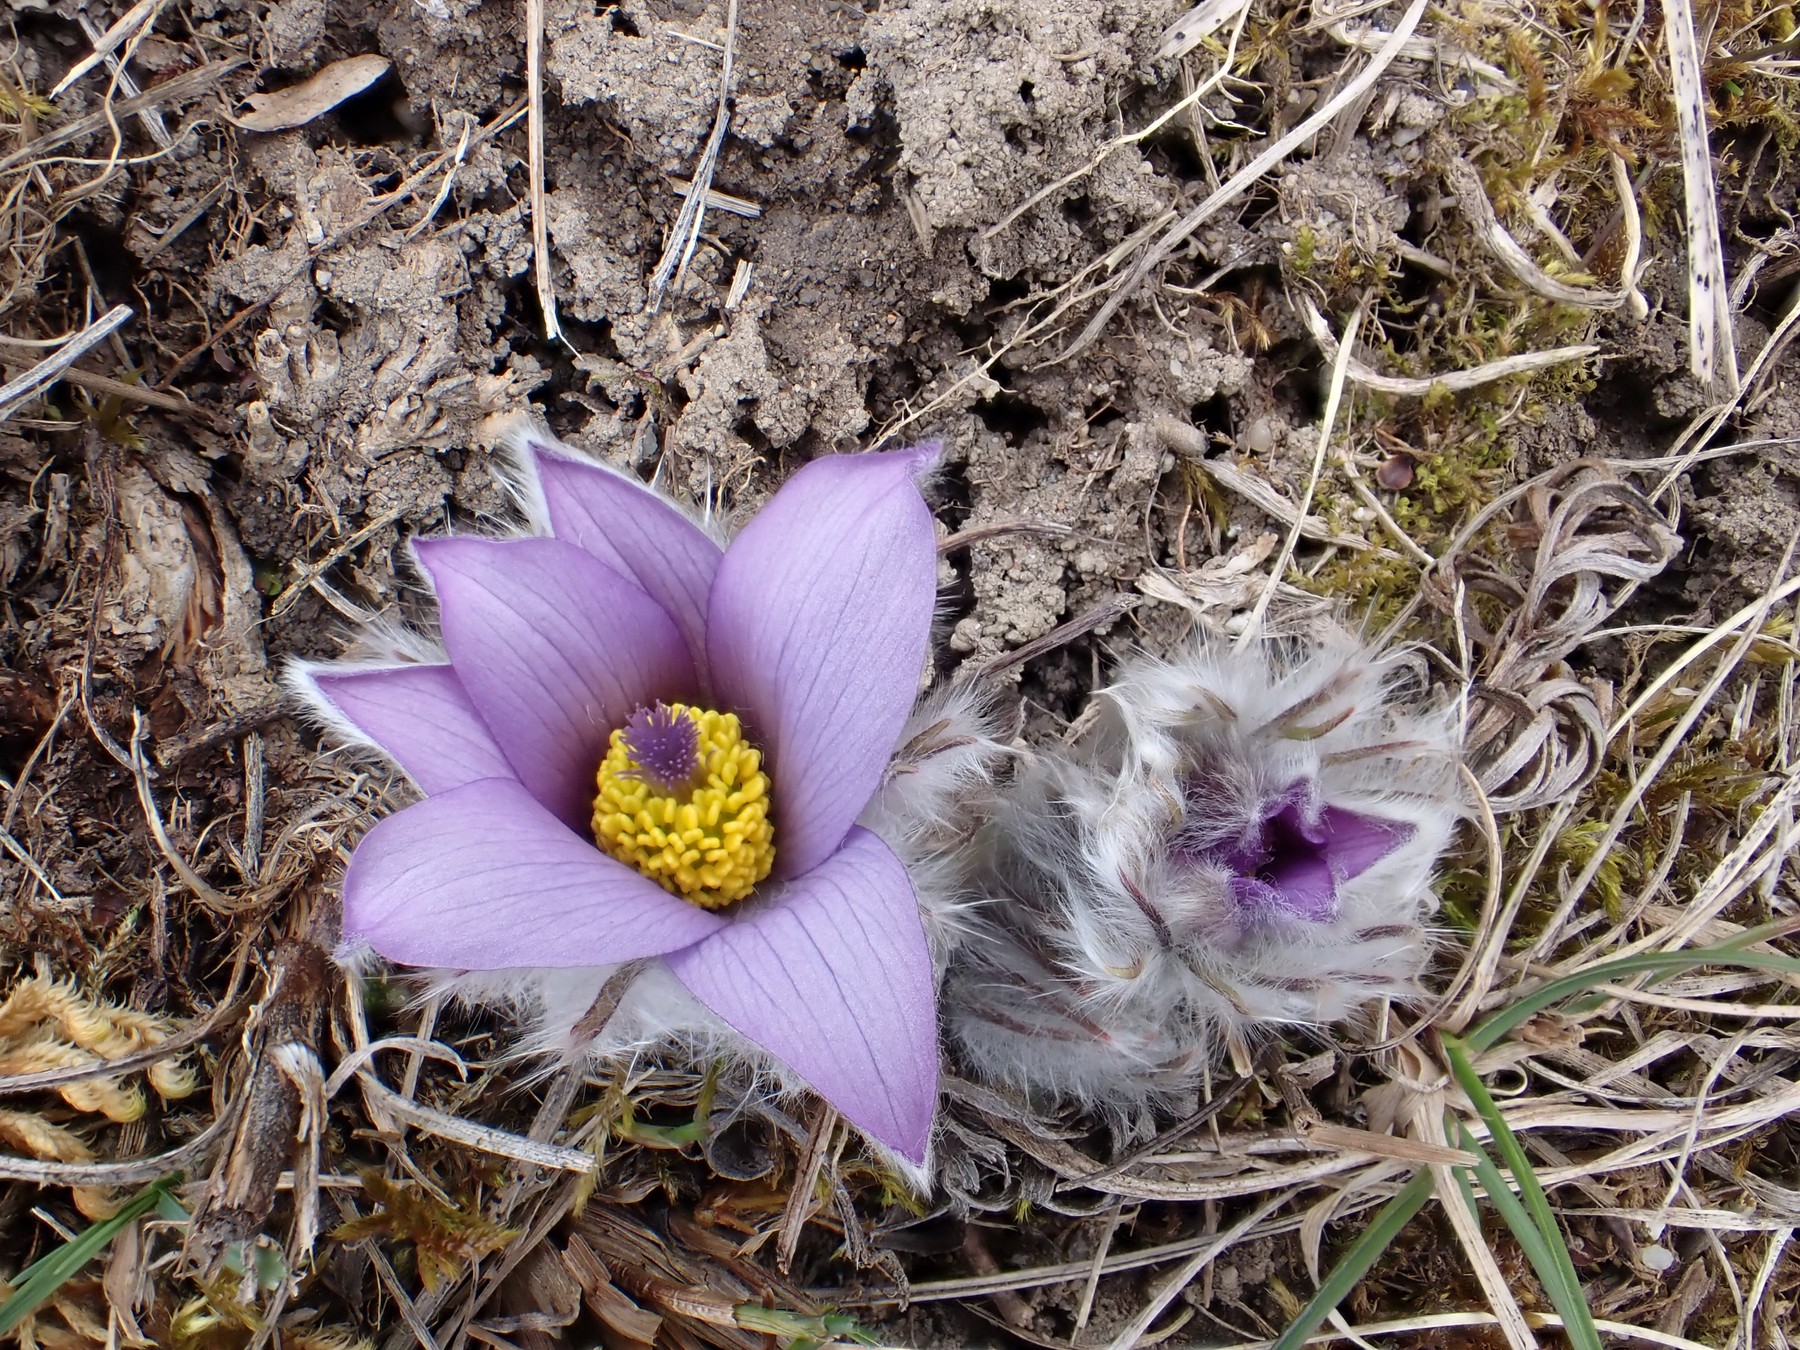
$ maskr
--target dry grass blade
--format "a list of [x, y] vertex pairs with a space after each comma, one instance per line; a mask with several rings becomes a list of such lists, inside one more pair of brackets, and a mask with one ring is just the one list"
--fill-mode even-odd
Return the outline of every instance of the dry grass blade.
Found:
[[[760, 219], [763, 214], [762, 207], [756, 203], [710, 187], [706, 194], [706, 209], [718, 210], [747, 219]], [[673, 179], [670, 185], [676, 194], [685, 198], [692, 190], [692, 184], [688, 180]], [[735, 307], [729, 304], [725, 308]]]
[[1096, 341], [1111, 319], [1156, 267], [1218, 211], [1242, 195], [1347, 109], [1355, 106], [1399, 55], [1426, 11], [1428, 0], [1410, 0], [1391, 34], [1363, 68], [1337, 91], [1326, 104], [1277, 140], [1161, 235], [1155, 244], [1142, 254], [1123, 280], [1112, 284], [1101, 307], [1074, 341], [1057, 358], [1062, 361], [1070, 360]]
[[[1431, 602], [1454, 615], [1482, 654], [1466, 745], [1495, 812], [1510, 812], [1567, 799], [1597, 773], [1609, 735], [1593, 687], [1559, 672], [1559, 662], [1614, 613], [1643, 582], [1656, 575], [1675, 557], [1681, 541], [1639, 493], [1601, 464], [1580, 462], [1550, 472], [1508, 496], [1523, 503], [1524, 515], [1509, 530], [1519, 552], [1530, 559], [1530, 572], [1523, 582], [1489, 562], [1462, 554], [1476, 527], [1471, 526], [1425, 580]], [[1489, 631], [1468, 601], [1472, 593], [1498, 598], [1506, 608], [1499, 628]]]
[[1212, 34], [1231, 22], [1249, 7], [1249, 0], [1202, 0], [1199, 4], [1179, 17], [1168, 27], [1155, 54], [1156, 60], [1173, 60], [1184, 56]]
[[1795, 1226], [1787, 1225], [1776, 1229], [1771, 1233], [1768, 1247], [1746, 1298], [1746, 1309], [1739, 1337], [1733, 1346], [1748, 1350], [1757, 1345], [1756, 1322], [1777, 1270], [1796, 1231]]
[[550, 249], [545, 194], [543, 73], [542, 64], [543, 30], [543, 0], [525, 0], [525, 16], [527, 67], [527, 122], [529, 187], [535, 285], [547, 340], [554, 342], [561, 337]]
[[215, 62], [175, 76], [132, 98], [121, 100], [108, 108], [73, 120], [45, 133], [0, 160], [0, 174], [42, 160], [63, 146], [115, 126], [119, 120], [150, 109], [178, 103], [208, 91], [248, 62], [235, 58]]
[[[1382, 393], [1408, 397], [1426, 397], [1435, 391], [1465, 392], [1502, 380], [1553, 368], [1594, 355], [1602, 349], [1596, 344], [1579, 344], [1538, 352], [1522, 353], [1473, 367], [1429, 377], [1406, 377], [1382, 375], [1352, 356], [1348, 365], [1348, 379], [1355, 384]], [[1336, 363], [1339, 346], [1325, 319], [1308, 297], [1298, 296], [1295, 308], [1327, 360]]]
[[58, 351], [38, 362], [30, 369], [0, 387], [0, 420], [8, 417], [22, 405], [59, 380], [77, 360], [106, 340], [130, 319], [134, 312], [129, 306], [117, 305], [66, 341]]
[[728, 0], [725, 41], [722, 54], [718, 100], [712, 128], [683, 198], [683, 204], [650, 282], [649, 307], [653, 312], [659, 309], [668, 288], [685, 270], [699, 238], [711, 191], [713, 175], [729, 124], [739, 0]]
[[1206, 1267], [1294, 1197], [1298, 1192], [1287, 1192], [1266, 1200], [1220, 1234], [1212, 1243], [1190, 1257], [1166, 1277], [1148, 1294], [1142, 1307], [1108, 1345], [1107, 1350], [1131, 1350], [1143, 1343], [1152, 1325]]
[[230, 911], [236, 903], [200, 876], [175, 847], [168, 834], [151, 785], [149, 765], [144, 753], [144, 744], [149, 729], [140, 711], [134, 709], [130, 756], [130, 762], [141, 808], [159, 850], [179, 879], [200, 902], [221, 913]]
[[1267, 482], [1221, 458], [1201, 460], [1190, 458], [1189, 463], [1226, 490], [1249, 501], [1272, 520], [1299, 532], [1300, 536], [1309, 540], [1359, 552], [1371, 551], [1371, 546], [1367, 540], [1332, 530], [1328, 522], [1318, 516], [1304, 513]]
[[1516, 1350], [1536, 1350], [1538, 1343], [1483, 1230], [1472, 1193], [1453, 1168], [1434, 1165], [1431, 1170], [1438, 1202], [1458, 1240], [1464, 1255], [1507, 1343]]
[[1568, 284], [1553, 277], [1539, 267], [1500, 222], [1475, 169], [1463, 159], [1452, 156], [1446, 167], [1446, 180], [1459, 205], [1475, 224], [1481, 241], [1514, 278], [1537, 295], [1552, 302], [1593, 309], [1612, 310], [1625, 306], [1631, 293], [1626, 288], [1614, 291]]
[[207, 1158], [224, 1137], [229, 1120], [216, 1120], [200, 1135], [180, 1146], [156, 1155], [128, 1161], [77, 1163], [44, 1162], [11, 1156], [0, 1156], [0, 1179], [23, 1181], [39, 1186], [107, 1189], [151, 1183], [176, 1172], [186, 1172]]
[[[1531, 950], [1531, 956], [1540, 958], [1551, 949], [1563, 923], [1593, 881], [1645, 793], [1686, 742], [1688, 734], [1749, 651], [1772, 606], [1776, 587], [1773, 582], [1765, 595], [1761, 612], [1719, 665], [1709, 681], [1690, 702], [1664, 738], [1657, 751], [1619, 801], [1585, 865], [1565, 889], [1554, 914]], [[1783, 579], [1800, 540], [1792, 541], [1775, 576], [1775, 583]], [[1698, 902], [1693, 908], [1696, 915], [1710, 912]]]
[[[1060, 1349], [1227, 1342], [1299, 1344], [1463, 1339], [1518, 1350], [1584, 1337], [1583, 1293], [1606, 1342], [1778, 1350], [1788, 1329], [1800, 1192], [1787, 1172], [1800, 1079], [1793, 858], [1800, 855], [1800, 580], [1779, 570], [1796, 453], [1784, 372], [1800, 309], [1780, 310], [1800, 256], [1778, 171], [1793, 60], [1782, 12], [1728, 15], [1671, 88], [1683, 15], [1577, 7], [1453, 11], [1418, 0], [1219, 0], [1115, 7], [1049, 0], [1017, 24], [977, 4], [692, 7], [705, 32], [675, 32], [667, 8], [515, 6], [526, 90], [494, 85], [459, 5], [422, 0], [380, 42], [406, 75], [296, 132], [239, 117], [253, 56], [278, 85], [305, 66], [310, 0], [226, 1], [178, 32], [166, 0], [122, 0], [21, 31], [0, 77], [0, 354], [15, 377], [0, 445], [0, 951], [88, 999], [162, 1019], [170, 1038], [105, 1060], [0, 1029], [0, 1252], [46, 1253], [129, 1183], [185, 1168], [192, 1216], [138, 1225], [22, 1328], [47, 1350], [149, 1342], [224, 1350], [604, 1345], [653, 1350], [1016, 1342]], [[579, 1048], [624, 1012], [648, 1019], [660, 980], [458, 976], [331, 968], [345, 859], [411, 790], [273, 721], [272, 664], [333, 651], [338, 620], [430, 615], [405, 556], [409, 538], [498, 522], [496, 430], [529, 404], [611, 462], [735, 522], [812, 460], [885, 423], [950, 447], [928, 494], [961, 630], [933, 629], [932, 670], [994, 700], [1022, 750], [1086, 726], [1113, 654], [1349, 609], [1451, 698], [1473, 749], [1462, 779], [1470, 820], [1441, 864], [1439, 954], [1418, 1004], [1368, 1003], [1332, 1026], [1231, 1027], [1129, 1100], [1022, 1098], [945, 1073], [927, 1198], [843, 1121], [706, 1041], [599, 1064]], [[1695, 384], [1633, 321], [1681, 305], [1680, 201], [1670, 211], [1677, 103], [1684, 155], [1730, 143], [1688, 219], [1743, 254], [1707, 297], [1715, 348], [1740, 312], [1769, 320], [1742, 386], [1672, 429]], [[1006, 770], [932, 825], [934, 848], [978, 847]], [[953, 767], [948, 714], [893, 755], [887, 787]], [[211, 1099], [150, 1092], [186, 1048], [215, 1072]], [[1327, 760], [1380, 786], [1385, 745]], [[1455, 1029], [1480, 1091], [1442, 1073]], [[140, 316], [106, 334], [89, 319], [122, 297]]]
[[382, 1082], [370, 1068], [358, 1072], [357, 1083], [374, 1108], [427, 1133], [494, 1156], [550, 1169], [585, 1174], [595, 1169], [595, 1157], [581, 1150], [530, 1139], [516, 1133], [475, 1122], [413, 1102]]
[[1025, 664], [1049, 651], [1058, 649], [1084, 634], [1113, 622], [1132, 610], [1138, 602], [1135, 596], [1115, 595], [1098, 603], [1082, 614], [1059, 625], [1050, 632], [999, 656], [984, 664], [979, 672], [980, 678], [989, 679]]
[[155, 23], [155, 17], [168, 0], [139, 0], [116, 20], [95, 43], [93, 51], [74, 65], [52, 90], [49, 96], [53, 101], [102, 62], [121, 45], [136, 35], [140, 29], [147, 29]]
[[1350, 357], [1365, 316], [1366, 299], [1351, 315], [1337, 347], [1311, 469], [1289, 531], [1270, 567], [1269, 576], [1236, 642], [1240, 649], [1261, 637], [1261, 625], [1300, 539], [1302, 527], [1319, 485], [1348, 377]]
[[[153, 28], [154, 16], [129, 35], [125, 52], [117, 57], [109, 49], [102, 57], [116, 86], [127, 97], [136, 97], [143, 91], [128, 69], [126, 63]], [[167, 149], [174, 147], [174, 140], [159, 109], [146, 109], [138, 114], [138, 119], [160, 147]], [[78, 20], [84, 34], [98, 46], [108, 38], [91, 16], [83, 11]]]
[[1663, 30], [1674, 86], [1674, 99], [1681, 150], [1688, 236], [1689, 316], [1690, 365], [1695, 376], [1709, 386], [1719, 376], [1733, 393], [1740, 387], [1735, 338], [1718, 213], [1718, 201], [1706, 115], [1707, 97], [1702, 55], [1696, 35], [1693, 7], [1685, 2], [1665, 5]]

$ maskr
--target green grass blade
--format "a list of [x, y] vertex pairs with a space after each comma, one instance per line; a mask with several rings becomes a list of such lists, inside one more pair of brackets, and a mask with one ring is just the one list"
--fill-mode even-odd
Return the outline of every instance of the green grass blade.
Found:
[[[1556, 1289], [1554, 1277], [1544, 1279], [1544, 1272], [1552, 1268], [1550, 1254], [1542, 1236], [1530, 1222], [1522, 1207], [1506, 1185], [1496, 1165], [1479, 1148], [1464, 1129], [1461, 1145], [1477, 1157], [1472, 1170], [1482, 1181], [1503, 1220], [1512, 1231], [1533, 1267], [1537, 1271], [1559, 1310], [1563, 1306], [1562, 1291]], [[1456, 1166], [1449, 1169], [1471, 1213], [1479, 1214], [1478, 1199], [1468, 1177], [1470, 1167]]]
[[1422, 1169], [1385, 1205], [1365, 1231], [1353, 1243], [1271, 1350], [1297, 1350], [1363, 1277], [1433, 1194], [1434, 1185], [1431, 1173]]
[[163, 1195], [181, 1178], [174, 1176], [152, 1184], [133, 1198], [113, 1217], [94, 1225], [20, 1272], [12, 1294], [0, 1306], [0, 1335], [8, 1332], [39, 1307], [108, 1245], [128, 1224], [157, 1206]]
[[[1592, 1350], [1600, 1343], [1560, 1231], [1530, 1164], [1477, 1077], [1471, 1100], [1494, 1109], [1488, 1125], [1527, 1197], [1523, 1202], [1512, 1192], [1493, 1161], [1464, 1130], [1467, 1150], [1491, 1171], [1492, 1185], [1483, 1177], [1496, 1206], [1514, 1229], [1529, 1256], [1534, 1245], [1543, 1264], [1539, 1270], [1573, 1344]], [[1547, 984], [1485, 1020], [1460, 1042], [1465, 1066], [1470, 1053], [1487, 1049], [1535, 1014], [1598, 985], [1640, 973], [1670, 975], [1709, 965], [1759, 969], [1785, 974], [1800, 974], [1800, 960], [1740, 949], [1792, 932], [1793, 920], [1782, 920], [1748, 931], [1712, 948], [1622, 958]], [[1422, 1170], [1390, 1201], [1352, 1245], [1271, 1350], [1298, 1350], [1330, 1312], [1345, 1298], [1433, 1194], [1432, 1174]], [[1468, 1185], [1458, 1169], [1459, 1185]]]
[[1545, 1009], [1605, 982], [1641, 973], [1676, 974], [1703, 966], [1727, 966], [1765, 970], [1788, 975], [1800, 974], [1800, 960], [1771, 953], [1756, 953], [1737, 950], [1738, 945], [1760, 940], [1752, 932], [1723, 945], [1686, 951], [1643, 954], [1603, 963], [1585, 971], [1550, 982], [1490, 1017], [1465, 1037], [1465, 1042], [1474, 1053], [1491, 1047], [1513, 1029]]
[[[1473, 1155], [1473, 1168], [1487, 1195], [1520, 1244], [1563, 1321], [1565, 1333], [1576, 1350], [1601, 1350], [1601, 1343], [1577, 1275], [1553, 1218], [1548, 1228], [1540, 1228], [1519, 1198], [1515, 1196], [1498, 1166], [1466, 1128], [1458, 1122], [1461, 1147]], [[1468, 1192], [1464, 1168], [1454, 1168], [1460, 1185]]]
[[1453, 1075], [1490, 1131], [1491, 1139], [1519, 1187], [1522, 1200], [1534, 1224], [1543, 1234], [1560, 1264], [1573, 1276], [1573, 1268], [1556, 1219], [1529, 1157], [1475, 1069], [1463, 1044], [1456, 1038], [1444, 1034], [1442, 1040]]

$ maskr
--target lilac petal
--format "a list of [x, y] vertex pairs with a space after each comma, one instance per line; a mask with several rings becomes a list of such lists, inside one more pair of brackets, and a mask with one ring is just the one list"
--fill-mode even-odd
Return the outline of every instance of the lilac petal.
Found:
[[1345, 808], [1326, 806], [1321, 813], [1319, 827], [1321, 843], [1334, 875], [1341, 880], [1354, 879], [1370, 869], [1390, 853], [1410, 840], [1416, 831], [1410, 823], [1368, 815]]
[[483, 778], [514, 778], [513, 771], [449, 665], [416, 664], [379, 669], [332, 672], [325, 667], [310, 674], [318, 692], [352, 724], [390, 756], [425, 794], [434, 795]]
[[641, 589], [573, 544], [553, 539], [445, 538], [419, 542], [415, 547], [437, 590], [443, 638], [459, 680], [525, 787], [564, 823], [582, 828], [590, 818], [595, 774], [610, 735], [641, 705], [691, 697], [696, 684], [685, 644], [668, 614]]
[[1338, 905], [1336, 882], [1326, 858], [1315, 852], [1278, 853], [1256, 879], [1272, 888], [1277, 906], [1292, 916], [1316, 923], [1328, 922], [1336, 918]]
[[668, 956], [669, 967], [692, 993], [740, 1033], [779, 1059], [860, 1129], [914, 1163], [924, 1163], [937, 1094], [937, 1028], [931, 962], [911, 883], [900, 862], [874, 834], [856, 827], [832, 857], [783, 889], [769, 906], [734, 923], [689, 949]]
[[704, 668], [707, 599], [723, 553], [718, 543], [666, 498], [634, 479], [606, 467], [569, 458], [550, 445], [534, 440], [527, 443], [535, 458], [555, 537], [579, 546], [636, 584], [662, 605], [681, 631], [697, 670]]
[[657, 884], [604, 855], [557, 820], [516, 780], [490, 779], [456, 788], [416, 804], [378, 823], [357, 846], [345, 875], [343, 894], [345, 935], [400, 963], [476, 970], [591, 966], [663, 954], [688, 946], [723, 927], [725, 920], [663, 891]]
[[714, 689], [727, 705], [744, 713], [770, 764], [780, 875], [801, 876], [836, 849], [878, 785], [919, 688], [935, 601], [936, 557], [932, 519], [914, 479], [924, 464], [920, 451], [824, 457], [803, 466], [732, 542], [715, 579], [708, 610], [708, 662]]

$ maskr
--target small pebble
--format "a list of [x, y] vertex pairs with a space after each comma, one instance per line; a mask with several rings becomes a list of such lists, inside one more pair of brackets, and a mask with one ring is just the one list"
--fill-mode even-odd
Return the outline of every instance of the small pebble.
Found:
[[1402, 453], [1390, 455], [1376, 471], [1375, 477], [1379, 487], [1389, 491], [1400, 491], [1410, 486], [1414, 480], [1416, 464], [1412, 456]]

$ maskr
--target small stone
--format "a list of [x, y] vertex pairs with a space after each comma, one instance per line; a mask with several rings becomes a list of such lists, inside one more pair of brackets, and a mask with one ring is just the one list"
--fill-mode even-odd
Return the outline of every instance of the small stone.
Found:
[[1248, 424], [1239, 438], [1239, 448], [1246, 453], [1257, 455], [1267, 455], [1273, 450], [1275, 443], [1274, 431], [1268, 419], [1260, 418]]
[[1375, 475], [1378, 486], [1388, 491], [1401, 491], [1410, 486], [1414, 480], [1416, 463], [1412, 456], [1404, 453], [1397, 453], [1389, 456], [1377, 470]]

